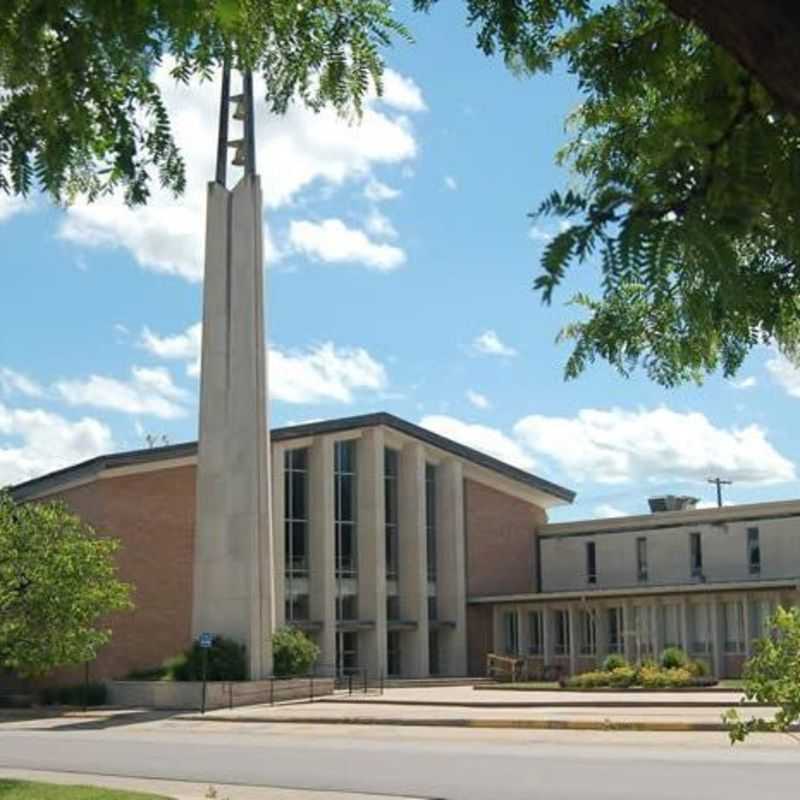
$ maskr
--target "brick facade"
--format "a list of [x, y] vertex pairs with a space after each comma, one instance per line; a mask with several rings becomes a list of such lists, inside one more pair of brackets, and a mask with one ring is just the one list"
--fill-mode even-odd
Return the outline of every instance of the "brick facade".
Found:
[[[111, 643], [101, 650], [91, 669], [91, 680], [125, 677], [131, 670], [158, 666], [163, 660], [184, 650], [191, 642], [194, 519], [195, 515], [195, 466], [184, 466], [102, 479], [42, 499], [60, 499], [101, 535], [111, 536], [122, 541], [117, 556], [120, 579], [133, 584], [134, 611], [114, 615], [107, 621], [113, 631]], [[82, 680], [83, 671], [79, 669], [61, 670], [54, 678], [61, 684]]]
[[535, 529], [546, 522], [545, 512], [539, 507], [469, 479], [465, 483], [465, 513], [467, 564], [467, 597], [474, 597], [501, 594], [527, 593], [536, 590], [536, 568]]

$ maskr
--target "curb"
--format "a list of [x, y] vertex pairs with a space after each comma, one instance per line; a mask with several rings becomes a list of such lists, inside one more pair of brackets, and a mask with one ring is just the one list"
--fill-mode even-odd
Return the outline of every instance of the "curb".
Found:
[[523, 701], [499, 701], [495, 702], [463, 701], [399, 700], [378, 699], [358, 700], [327, 698], [316, 698], [314, 703], [341, 704], [351, 704], [421, 707], [488, 709], [509, 708], [624, 708], [633, 709], [650, 708], [699, 709], [708, 708], [712, 709], [771, 707], [769, 704], [749, 702], [745, 703], [723, 702], [718, 700], [680, 701], [659, 700], [648, 702], [631, 700], [607, 701], [599, 699], [585, 700]]
[[385, 719], [366, 717], [303, 717], [283, 718], [263, 716], [246, 718], [230, 715], [208, 714], [204, 716], [199, 715], [183, 716], [175, 718], [182, 721], [205, 722], [334, 725], [392, 726], [409, 727], [437, 727], [483, 729], [551, 730], [665, 732], [727, 732], [728, 728], [721, 723], [645, 722], [601, 720], [550, 720], [492, 719], [472, 720], [460, 718], [440, 719], [411, 718], [407, 719], [393, 718]]

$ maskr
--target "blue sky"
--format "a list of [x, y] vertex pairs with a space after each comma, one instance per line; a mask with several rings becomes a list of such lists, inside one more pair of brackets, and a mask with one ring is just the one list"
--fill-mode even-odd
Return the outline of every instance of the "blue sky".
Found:
[[[792, 422], [800, 408], [800, 373], [768, 347], [752, 354], [735, 382], [712, 376], [703, 386], [664, 390], [638, 375], [627, 381], [602, 364], [566, 384], [561, 375], [569, 348], [553, 343], [559, 328], [577, 312], [564, 304], [576, 289], [596, 290], [596, 270], [578, 267], [549, 308], [531, 290], [542, 248], [558, 223], [526, 218], [551, 189], [568, 185], [571, 176], [554, 165], [554, 153], [565, 140], [564, 118], [581, 101], [572, 80], [562, 73], [522, 81], [476, 51], [457, 4], [444, 4], [429, 16], [408, 17], [417, 42], [389, 52], [385, 97], [371, 100], [361, 126], [294, 108], [283, 120], [258, 113], [258, 166], [265, 192], [272, 425], [385, 409], [504, 458], [578, 491], [576, 504], [551, 515], [563, 519], [644, 512], [648, 495], [678, 491], [713, 500], [706, 476], [719, 474], [735, 481], [725, 494], [732, 503], [797, 497], [800, 447]], [[21, 480], [102, 452], [144, 446], [147, 433], [175, 442], [195, 438], [205, 183], [213, 172], [217, 85], [178, 88], [161, 78], [190, 171], [188, 195], [177, 200], [157, 191], [149, 208], [130, 212], [115, 198], [62, 211], [38, 196], [24, 203], [0, 197], [0, 313], [0, 484]]]

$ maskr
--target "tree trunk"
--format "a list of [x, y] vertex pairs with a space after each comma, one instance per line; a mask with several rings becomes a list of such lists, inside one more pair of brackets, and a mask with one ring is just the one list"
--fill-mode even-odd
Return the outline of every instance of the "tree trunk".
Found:
[[759, 79], [783, 109], [800, 117], [800, 0], [662, 0], [677, 15], [696, 24], [713, 41], [732, 55], [742, 66]]

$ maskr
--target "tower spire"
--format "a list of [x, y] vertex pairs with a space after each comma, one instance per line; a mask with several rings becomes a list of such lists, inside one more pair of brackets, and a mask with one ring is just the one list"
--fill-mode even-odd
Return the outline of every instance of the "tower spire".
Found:
[[[228, 148], [236, 148], [231, 164], [244, 168], [244, 175], [252, 176], [256, 173], [253, 87], [252, 70], [241, 70], [242, 86], [241, 94], [230, 95], [231, 75], [230, 59], [226, 59], [223, 65], [220, 105], [216, 171], [216, 182], [226, 187], [227, 175]], [[243, 123], [242, 138], [230, 139], [229, 128], [232, 103], [235, 104], [233, 118]]]

